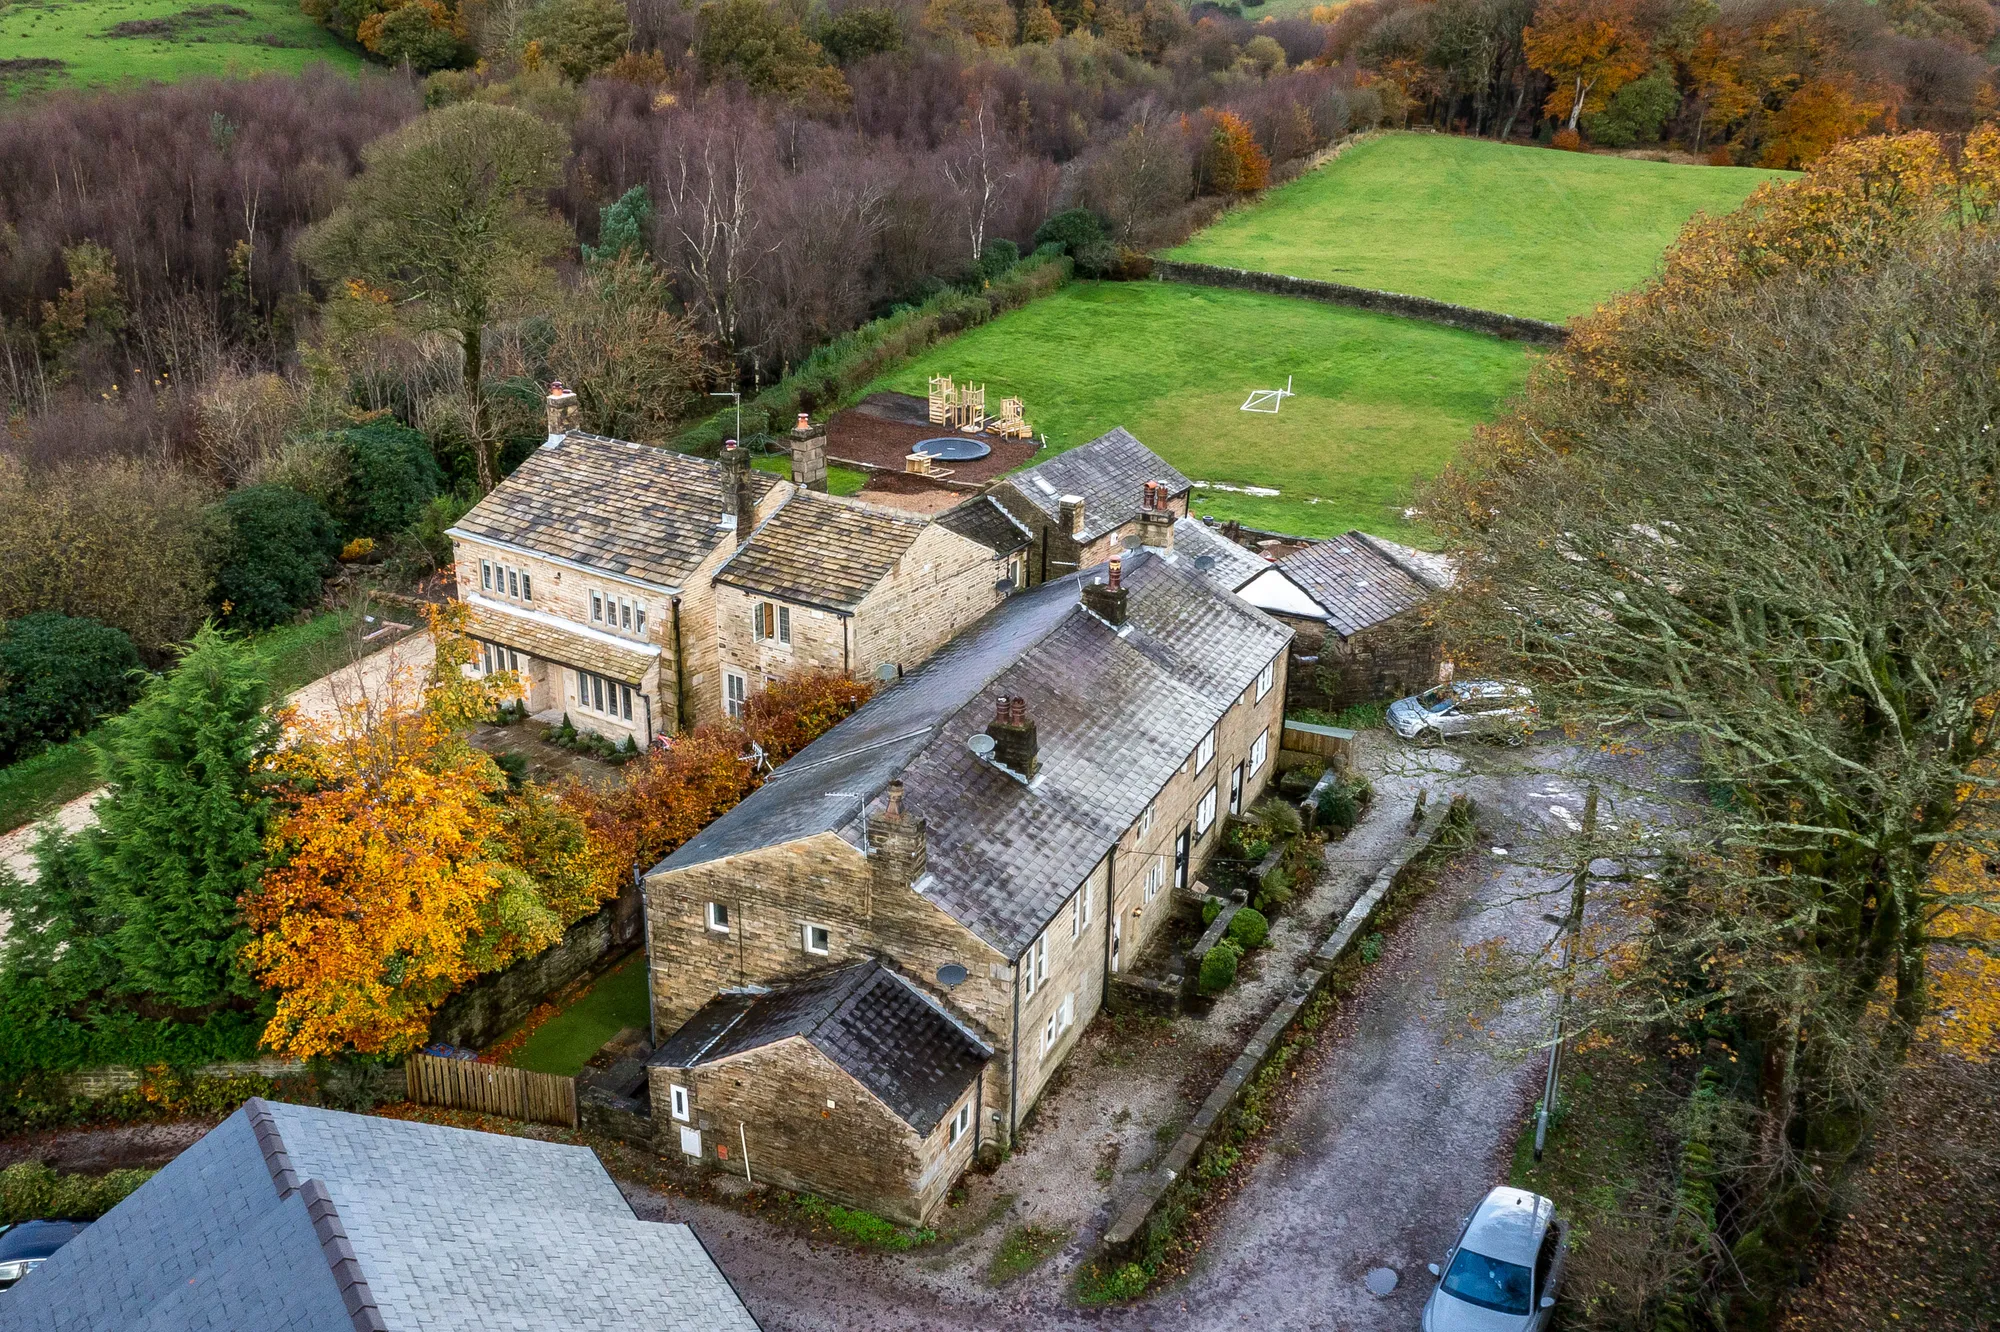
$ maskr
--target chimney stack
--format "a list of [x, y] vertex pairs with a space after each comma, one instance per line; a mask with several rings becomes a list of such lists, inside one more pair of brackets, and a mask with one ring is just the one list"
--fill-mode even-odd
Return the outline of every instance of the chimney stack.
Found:
[[1059, 498], [1059, 522], [1063, 530], [1072, 537], [1079, 537], [1084, 529], [1084, 497], [1068, 493]]
[[798, 488], [826, 493], [828, 489], [828, 471], [826, 457], [826, 433], [824, 427], [814, 429], [807, 414], [800, 412], [796, 426], [791, 433], [791, 479]]
[[887, 786], [885, 810], [867, 819], [867, 834], [876, 880], [880, 886], [907, 889], [925, 873], [927, 861], [927, 827], [924, 819], [906, 813], [901, 805], [905, 789], [901, 780], [893, 780]]
[[1129, 592], [1121, 585], [1121, 559], [1115, 555], [1109, 562], [1106, 582], [1087, 582], [1081, 590], [1081, 598], [1085, 607], [1113, 626], [1123, 626], [1127, 619]]
[[754, 523], [755, 506], [748, 453], [736, 440], [726, 440], [721, 457], [724, 473], [724, 500], [735, 523], [735, 538], [738, 545], [747, 540]]
[[1039, 768], [1037, 739], [1035, 724], [1028, 716], [1025, 698], [1002, 696], [996, 698], [995, 716], [985, 731], [996, 742], [992, 760], [1026, 779], [1033, 779]]
[[1147, 481], [1144, 485], [1140, 523], [1141, 545], [1161, 550], [1171, 550], [1173, 546], [1173, 530], [1175, 518], [1168, 501], [1168, 488], [1162, 481]]
[[546, 398], [546, 416], [548, 433], [552, 438], [560, 436], [580, 427], [580, 407], [577, 395], [559, 381], [553, 381]]

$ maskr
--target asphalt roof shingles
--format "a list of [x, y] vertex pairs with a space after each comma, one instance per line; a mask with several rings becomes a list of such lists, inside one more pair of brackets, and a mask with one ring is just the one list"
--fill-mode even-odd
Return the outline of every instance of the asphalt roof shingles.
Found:
[[[545, 443], [453, 527], [454, 534], [497, 541], [607, 573], [679, 590], [716, 544], [724, 523], [735, 518], [723, 464], [666, 449], [573, 431]], [[781, 481], [754, 468], [748, 474], [753, 495], [759, 500]]]
[[639, 1222], [589, 1149], [253, 1099], [0, 1300], [0, 1327], [131, 1332], [241, 1327], [276, 1332], [356, 1332], [301, 1189], [282, 1197], [250, 1118], [265, 1115], [297, 1178], [322, 1185], [382, 1323], [393, 1332], [472, 1332], [476, 1329], [609, 1329], [640, 1325], [683, 1332], [749, 1332], [757, 1326], [687, 1226]]

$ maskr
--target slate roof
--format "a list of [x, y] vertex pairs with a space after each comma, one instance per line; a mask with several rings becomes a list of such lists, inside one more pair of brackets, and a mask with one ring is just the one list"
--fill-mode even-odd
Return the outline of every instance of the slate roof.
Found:
[[[1084, 573], [1052, 581], [1011, 597], [776, 771], [763, 786], [653, 869], [655, 875], [831, 831], [859, 846], [858, 811], [875, 804], [891, 778], [905, 781], [904, 811], [927, 819], [927, 867], [920, 891], [1008, 957], [1018, 957], [1218, 720], [1289, 641], [1291, 631], [1243, 601], [1211, 586], [1190, 562], [1139, 551], [1126, 557], [1127, 625], [1117, 631], [1078, 604]], [[1037, 726], [1041, 772], [1028, 786], [969, 752], [965, 740], [990, 720], [994, 695], [1022, 696]]]
[[466, 632], [475, 639], [523, 651], [543, 660], [592, 671], [637, 686], [661, 655], [658, 647], [637, 640], [613, 641], [612, 636], [551, 617], [494, 605], [475, 595], [466, 599], [467, 614]]
[[940, 526], [969, 539], [1002, 557], [1031, 545], [1032, 535], [989, 495], [977, 495], [937, 515], [934, 520]]
[[1174, 524], [1173, 549], [1177, 558], [1190, 561], [1209, 583], [1221, 590], [1234, 593], [1259, 574], [1272, 566], [1270, 562], [1225, 537], [1198, 518], [1182, 518]]
[[649, 1063], [674, 1069], [716, 1062], [787, 1039], [802, 1038], [821, 1051], [923, 1136], [928, 1137], [963, 1095], [993, 1053], [912, 984], [874, 960], [839, 967], [765, 991], [725, 991], [700, 1010], [654, 1054]]
[[637, 1326], [686, 1332], [747, 1332], [758, 1327], [689, 1227], [638, 1221], [590, 1149], [252, 1099], [0, 1299], [0, 1327], [68, 1332], [186, 1332], [193, 1329], [253, 1329], [257, 1332], [480, 1332], [490, 1329], [620, 1329]]
[[803, 490], [796, 492], [754, 529], [749, 539], [717, 570], [715, 581], [795, 603], [839, 611], [853, 609], [888, 574], [928, 524], [921, 516]]
[[[494, 540], [578, 565], [678, 591], [714, 546], [721, 530], [736, 512], [725, 488], [725, 471], [720, 463], [665, 449], [574, 431], [550, 438], [451, 529], [450, 535]], [[755, 497], [760, 499], [781, 481], [754, 468], [748, 473]]]
[[1059, 517], [1059, 500], [1062, 495], [1078, 495], [1084, 499], [1084, 527], [1080, 538], [1087, 543], [1136, 518], [1142, 505], [1144, 483], [1164, 480], [1171, 496], [1185, 494], [1193, 483], [1120, 426], [1094, 440], [1005, 478], [1013, 490], [1053, 521]]
[[1356, 530], [1343, 536], [1316, 543], [1279, 560], [1276, 566], [1328, 612], [1328, 625], [1343, 638], [1383, 622], [1424, 602], [1433, 591], [1374, 541]]

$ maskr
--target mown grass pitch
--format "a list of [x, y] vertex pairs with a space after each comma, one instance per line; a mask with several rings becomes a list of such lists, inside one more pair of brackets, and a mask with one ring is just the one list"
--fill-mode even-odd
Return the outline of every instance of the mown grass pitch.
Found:
[[1221, 218], [1165, 257], [1382, 289], [1557, 322], [1589, 311], [1606, 298], [1650, 278], [1662, 253], [1694, 212], [1728, 213], [1763, 181], [1791, 179], [1795, 172], [1680, 165], [1511, 145], [1446, 135], [1393, 132], [1356, 144], [1331, 162]]
[[111, 85], [129, 81], [174, 81], [194, 76], [294, 72], [316, 60], [344, 69], [358, 69], [361, 58], [301, 12], [296, 0], [229, 0], [225, 3], [205, 3], [200, 0], [18, 0], [0, 7], [0, 84], [10, 96], [58, 87]]
[[[1426, 532], [1402, 516], [1414, 483], [1442, 468], [1471, 430], [1522, 384], [1530, 358], [1523, 346], [1482, 335], [1290, 298], [1155, 282], [1079, 282], [937, 347], [863, 389], [925, 394], [929, 375], [949, 373], [962, 383], [986, 384], [989, 404], [1007, 395], [1023, 396], [1031, 426], [1048, 437], [1051, 452], [1081, 444], [1120, 424], [1194, 480], [1278, 489], [1275, 498], [1209, 488], [1196, 490], [1194, 512], [1299, 535], [1330, 536], [1353, 528], [1420, 544]], [[1289, 374], [1295, 391], [1275, 415], [1239, 411], [1250, 390], [1282, 387]]]

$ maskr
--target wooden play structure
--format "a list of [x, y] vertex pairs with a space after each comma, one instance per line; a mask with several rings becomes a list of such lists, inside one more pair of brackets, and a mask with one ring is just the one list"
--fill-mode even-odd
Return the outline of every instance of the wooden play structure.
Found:
[[1023, 416], [1023, 404], [1019, 398], [1002, 399], [1000, 417], [991, 418], [986, 415], [986, 390], [984, 385], [955, 385], [951, 376], [929, 377], [928, 416], [930, 423], [973, 433], [989, 431], [1008, 438], [1028, 438], [1032, 434]]

